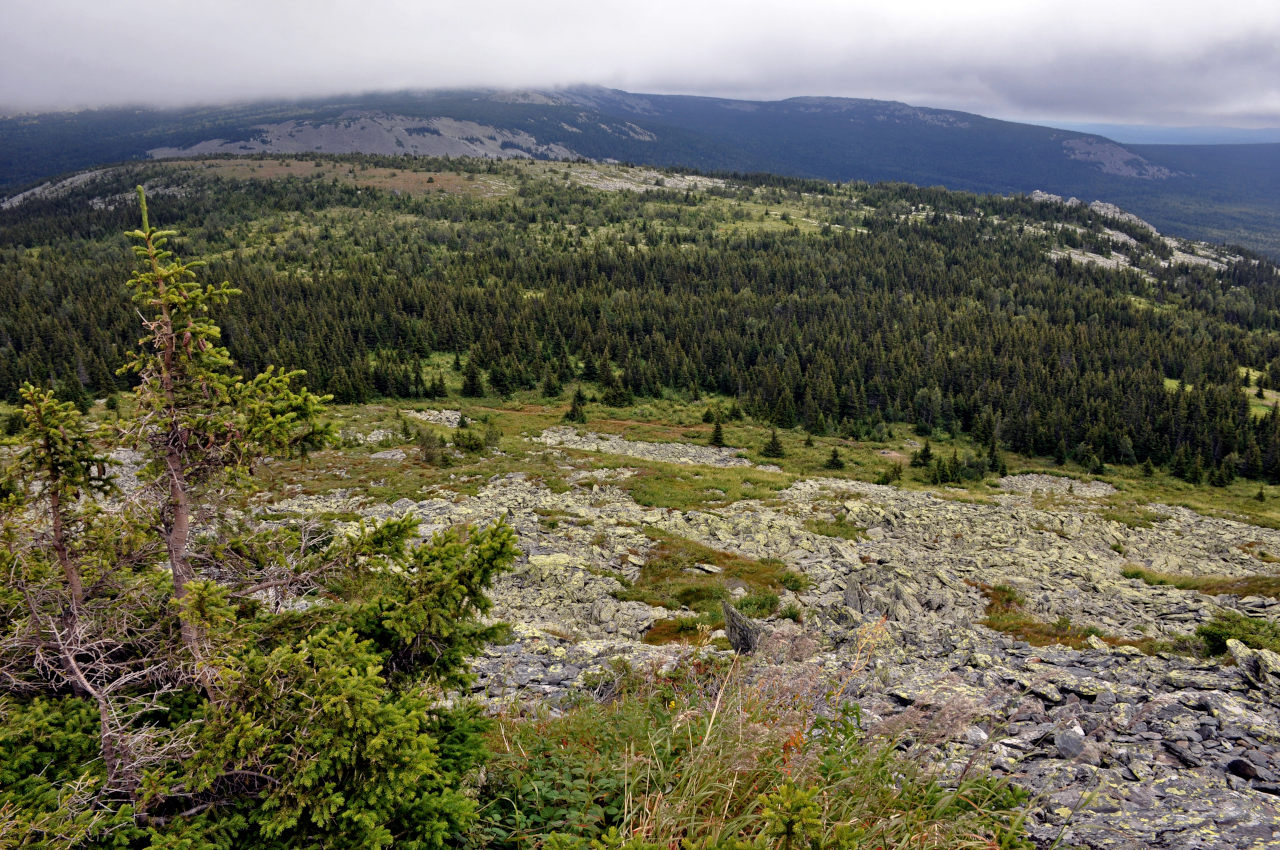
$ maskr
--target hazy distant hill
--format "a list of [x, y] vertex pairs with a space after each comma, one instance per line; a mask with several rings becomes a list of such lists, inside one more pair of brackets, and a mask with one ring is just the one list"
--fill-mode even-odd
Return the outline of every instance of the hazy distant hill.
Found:
[[446, 91], [385, 93], [289, 103], [268, 103], [175, 110], [108, 110], [0, 118], [0, 187], [13, 190], [60, 173], [116, 160], [191, 153], [358, 152], [462, 156], [607, 159], [712, 170], [761, 171], [838, 180], [896, 181], [1005, 194], [1036, 190], [1119, 204], [1174, 234], [1240, 244], [1280, 256], [1280, 145], [1121, 145], [1101, 136], [884, 101], [831, 98], [797, 98], [774, 102], [634, 94], [601, 88], [583, 87], [552, 91]]

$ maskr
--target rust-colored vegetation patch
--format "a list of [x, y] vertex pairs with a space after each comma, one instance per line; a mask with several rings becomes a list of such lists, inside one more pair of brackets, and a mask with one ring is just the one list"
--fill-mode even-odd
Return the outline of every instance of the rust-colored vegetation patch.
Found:
[[419, 170], [412, 168], [388, 168], [317, 159], [277, 157], [193, 160], [174, 164], [233, 179], [277, 180], [290, 178], [332, 180], [364, 188], [373, 188], [417, 196], [441, 193], [487, 197], [506, 193], [508, 187], [485, 175]]
[[1111, 646], [1133, 646], [1149, 654], [1164, 646], [1153, 639], [1132, 640], [1110, 635], [1093, 626], [1080, 626], [1063, 617], [1052, 623], [1039, 620], [1024, 609], [1025, 600], [1014, 588], [1004, 584], [993, 585], [971, 581], [965, 583], [978, 589], [987, 600], [986, 617], [979, 623], [994, 630], [1003, 632], [1035, 646], [1064, 645], [1074, 649], [1085, 648], [1090, 637], [1096, 637]]
[[1280, 576], [1266, 576], [1260, 575], [1237, 577], [1217, 575], [1197, 576], [1158, 572], [1137, 566], [1132, 566], [1122, 570], [1122, 575], [1127, 578], [1141, 580], [1150, 586], [1170, 586], [1178, 589], [1194, 591], [1209, 595], [1229, 594], [1241, 596], [1261, 596], [1280, 599]]

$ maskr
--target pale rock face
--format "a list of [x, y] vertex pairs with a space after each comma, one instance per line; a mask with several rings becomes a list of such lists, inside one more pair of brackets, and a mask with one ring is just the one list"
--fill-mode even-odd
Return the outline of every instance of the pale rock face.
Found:
[[617, 436], [591, 433], [581, 433], [572, 427], [557, 426], [546, 430], [534, 440], [549, 446], [563, 447], [672, 463], [724, 467], [751, 467], [750, 461], [736, 456], [742, 449], [724, 448], [673, 443], [658, 443], [627, 440]]
[[576, 159], [580, 155], [558, 143], [543, 144], [530, 134], [445, 117], [417, 118], [387, 113], [354, 110], [328, 121], [291, 121], [259, 125], [253, 138], [236, 141], [214, 138], [184, 148], [162, 147], [149, 150], [147, 154], [156, 159], [225, 153], [344, 153], [359, 152], [376, 154], [462, 157]]
[[[784, 619], [748, 623], [759, 632], [748, 675], [828, 676], [859, 707], [869, 730], [925, 722], [932, 763], [959, 772], [974, 757], [1037, 794], [1027, 826], [1041, 847], [1056, 841], [1089, 848], [1274, 846], [1280, 839], [1280, 656], [1235, 645], [1236, 667], [1171, 655], [1155, 657], [1093, 638], [1083, 650], [1030, 646], [979, 625], [987, 602], [975, 585], [1008, 584], [1026, 599], [1027, 612], [1047, 622], [1063, 617], [1123, 638], [1185, 635], [1223, 608], [1276, 619], [1280, 605], [1273, 599], [1204, 596], [1123, 578], [1119, 572], [1131, 562], [1164, 571], [1240, 575], [1267, 569], [1244, 545], [1280, 553], [1280, 532], [1156, 504], [1151, 528], [1131, 528], [1101, 515], [1107, 485], [1043, 476], [1006, 477], [987, 505], [841, 479], [800, 480], [766, 503], [747, 500], [706, 512], [642, 507], [614, 484], [634, 470], [576, 470], [565, 476], [573, 486], [559, 494], [520, 474], [494, 478], [474, 496], [372, 504], [350, 491], [277, 503], [273, 511], [345, 510], [373, 519], [412, 513], [424, 535], [457, 523], [483, 524], [505, 516], [524, 556], [493, 585], [494, 617], [515, 624], [513, 643], [488, 648], [475, 662], [475, 696], [491, 703], [535, 699], [555, 705], [574, 691], [593, 691], [617, 661], [656, 669], [695, 649], [639, 642], [654, 621], [681, 613], [617, 599], [626, 582], [636, 580], [653, 545], [645, 526], [749, 558], [780, 558], [809, 580], [804, 590], [780, 594], [803, 613], [803, 626]], [[714, 452], [689, 463], [745, 462], [704, 447], [673, 447], [552, 429], [534, 440], [544, 446], [667, 460], [699, 448]], [[804, 522], [838, 515], [868, 533], [855, 541], [815, 535]], [[538, 521], [551, 511], [563, 519], [549, 532]]]

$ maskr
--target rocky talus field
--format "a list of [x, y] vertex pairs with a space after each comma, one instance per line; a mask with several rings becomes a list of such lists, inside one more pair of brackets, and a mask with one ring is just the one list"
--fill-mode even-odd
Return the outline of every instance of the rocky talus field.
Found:
[[[652, 461], [708, 467], [753, 466], [730, 449], [644, 442], [557, 426], [527, 440], [528, 456], [557, 470], [568, 487], [551, 488], [525, 472], [493, 476], [471, 496], [442, 491], [437, 497], [380, 504], [353, 486], [320, 495], [286, 495], [269, 507], [274, 522], [320, 514], [376, 519], [413, 514], [422, 533], [502, 517], [517, 531], [523, 557], [494, 587], [495, 617], [513, 624], [514, 640], [476, 659], [475, 697], [501, 709], [538, 702], [551, 708], [595, 691], [617, 663], [661, 670], [693, 652], [729, 652], [713, 633], [702, 647], [641, 641], [655, 622], [692, 614], [621, 599], [661, 539], [679, 539], [748, 559], [777, 559], [805, 578], [780, 595], [779, 614], [757, 622], [759, 647], [742, 661], [749, 674], [832, 688], [858, 704], [867, 732], [895, 736], [903, 747], [954, 773], [982, 766], [1007, 776], [1033, 794], [1027, 826], [1038, 845], [1098, 848], [1235, 848], [1280, 846], [1280, 656], [1231, 641], [1227, 663], [1149, 648], [1151, 640], [1177, 640], [1225, 609], [1275, 620], [1280, 601], [1263, 597], [1212, 596], [1122, 577], [1132, 567], [1189, 575], [1247, 576], [1275, 571], [1265, 553], [1280, 553], [1280, 531], [1153, 504], [1137, 520], [1107, 516], [1110, 485], [1039, 474], [1005, 477], [995, 495], [978, 499], [961, 491], [919, 491], [835, 478], [805, 478], [767, 499], [745, 499], [714, 509], [684, 511], [641, 506], [619, 485]], [[1018, 595], [1023, 612], [1037, 620], [1080, 629], [1082, 649], [1032, 645], [982, 625], [995, 586]], [[833, 538], [813, 531], [833, 523], [858, 531]], [[379, 453], [388, 464], [413, 461], [398, 449]], [[428, 421], [456, 425], [448, 412], [427, 412]], [[701, 562], [687, 569], [713, 576], [722, 569]], [[730, 597], [748, 592], [729, 579]]]

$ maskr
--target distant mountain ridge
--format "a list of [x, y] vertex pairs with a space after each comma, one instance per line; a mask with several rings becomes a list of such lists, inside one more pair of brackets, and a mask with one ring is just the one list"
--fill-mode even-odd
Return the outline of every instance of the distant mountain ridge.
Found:
[[833, 180], [898, 181], [970, 191], [1012, 194], [1038, 190], [1119, 204], [1173, 234], [1212, 241], [1233, 242], [1280, 257], [1280, 144], [1218, 145], [1123, 145], [1102, 136], [890, 101], [803, 96], [771, 102], [704, 97], [642, 94], [586, 86], [552, 90], [467, 90], [378, 93], [357, 96], [173, 110], [120, 109], [0, 118], [0, 188], [11, 192], [39, 180], [103, 163], [154, 156], [323, 152], [614, 160], [715, 171], [766, 172]]

